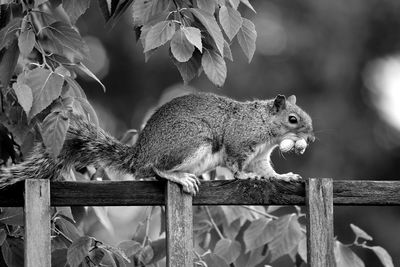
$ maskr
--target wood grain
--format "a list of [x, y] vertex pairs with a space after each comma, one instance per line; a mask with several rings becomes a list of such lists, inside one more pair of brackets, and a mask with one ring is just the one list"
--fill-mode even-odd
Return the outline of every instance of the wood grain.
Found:
[[[51, 191], [51, 205], [56, 206], [116, 206], [165, 205], [164, 181], [91, 181], [89, 182], [54, 182], [50, 183]], [[193, 205], [305, 205], [305, 189], [304, 182], [292, 183], [276, 180], [265, 179], [260, 181], [250, 180], [235, 180], [203, 181], [200, 187], [200, 193], [193, 198]], [[333, 180], [333, 199], [334, 205], [400, 205], [400, 181], [389, 181]], [[24, 206], [23, 193], [24, 183], [20, 183], [0, 190], [0, 207]]]
[[334, 257], [333, 221], [333, 192], [332, 179], [325, 178], [319, 179], [311, 178], [306, 183], [307, 204], [306, 202], [307, 210], [306, 216], [307, 218], [307, 262], [309, 266], [321, 266], [332, 267], [337, 266]]
[[51, 229], [50, 220], [50, 184], [48, 180], [32, 180], [25, 180], [25, 205], [24, 209], [25, 213], [25, 234], [24, 238], [25, 242], [24, 248], [25, 250], [25, 267], [33, 267], [42, 266], [44, 267], [51, 266], [51, 248], [50, 233]]
[[167, 262], [167, 266], [174, 267], [182, 267], [193, 266], [193, 217], [192, 196], [183, 192], [180, 186], [174, 183], [168, 181], [166, 185], [166, 192], [165, 196], [166, 206], [166, 229], [167, 251], [166, 256]]

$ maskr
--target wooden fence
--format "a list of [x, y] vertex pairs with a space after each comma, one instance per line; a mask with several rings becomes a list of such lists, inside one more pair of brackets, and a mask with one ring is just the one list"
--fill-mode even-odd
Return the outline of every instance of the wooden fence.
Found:
[[50, 219], [50, 206], [139, 206], [166, 205], [166, 215], [167, 265], [173, 267], [184, 267], [193, 266], [193, 246], [192, 205], [307, 205], [307, 232], [308, 260], [309, 266], [335, 266], [333, 247], [333, 205], [400, 205], [400, 181], [333, 181], [327, 178], [310, 178], [304, 183], [290, 183], [273, 180], [239, 180], [207, 181], [202, 183], [199, 194], [193, 197], [183, 193], [178, 185], [169, 182], [149, 181], [57, 182], [50, 182], [46, 180], [28, 180], [23, 183], [14, 185], [0, 191], [0, 207], [25, 207], [25, 266], [33, 267], [42, 266], [51, 266]]

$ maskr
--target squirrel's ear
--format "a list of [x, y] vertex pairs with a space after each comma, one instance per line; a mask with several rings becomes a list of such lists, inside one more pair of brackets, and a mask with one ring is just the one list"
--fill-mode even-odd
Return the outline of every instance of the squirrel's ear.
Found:
[[274, 100], [274, 104], [273, 109], [275, 112], [279, 112], [281, 110], [286, 108], [286, 99], [284, 95], [278, 95]]
[[294, 95], [292, 95], [288, 97], [287, 100], [288, 102], [294, 105], [296, 104], [296, 96]]

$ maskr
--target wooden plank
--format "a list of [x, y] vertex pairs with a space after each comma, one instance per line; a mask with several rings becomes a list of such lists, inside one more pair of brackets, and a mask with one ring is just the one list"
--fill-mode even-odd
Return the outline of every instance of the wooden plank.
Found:
[[192, 196], [183, 192], [180, 186], [172, 182], [167, 182], [166, 187], [166, 196], [165, 194], [166, 202], [166, 238], [167, 242], [166, 246], [167, 250], [166, 256], [167, 262], [167, 266], [174, 267], [182, 267], [193, 266], [193, 217]]
[[25, 181], [25, 205], [24, 209], [25, 215], [25, 234], [24, 238], [25, 242], [25, 267], [35, 267], [40, 266], [47, 267], [51, 267], [51, 244], [50, 233], [51, 229], [50, 220], [50, 185], [49, 180], [41, 180], [31, 179]]
[[[164, 182], [160, 181], [92, 181], [88, 182], [51, 182], [51, 206], [116, 206], [161, 205], [165, 204]], [[200, 193], [193, 198], [193, 205], [305, 205], [305, 188], [303, 182], [289, 183], [282, 181], [265, 179], [260, 181], [248, 180], [235, 180], [203, 181], [200, 187]], [[357, 181], [343, 180], [333, 182], [334, 205], [382, 205], [387, 206], [400, 205], [400, 181]], [[0, 190], [0, 207], [8, 207], [23, 206], [23, 182]]]
[[315, 267], [323, 266], [330, 267], [336, 266], [334, 255], [333, 223], [333, 192], [332, 179], [326, 178], [309, 178], [306, 183], [307, 228], [307, 258], [308, 266]]

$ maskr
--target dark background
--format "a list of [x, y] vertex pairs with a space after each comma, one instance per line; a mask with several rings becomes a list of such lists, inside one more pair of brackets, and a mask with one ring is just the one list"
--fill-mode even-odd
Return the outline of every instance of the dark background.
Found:
[[[200, 91], [210, 91], [240, 100], [259, 98], [272, 98], [279, 93], [287, 95], [296, 94], [298, 103], [313, 117], [314, 128], [318, 139], [303, 156], [280, 156], [276, 152], [272, 158], [278, 172], [294, 171], [305, 177], [331, 177], [335, 179], [354, 179], [393, 180], [399, 178], [400, 144], [400, 0], [328, 0], [262, 1], [252, 1], [258, 14], [253, 13], [244, 6], [240, 7], [242, 14], [254, 22], [258, 33], [257, 48], [252, 61], [249, 65], [235, 38], [232, 45], [234, 62], [228, 62], [228, 76], [223, 89], [215, 88], [203, 74], [189, 85]], [[146, 112], [157, 104], [161, 96], [171, 88], [180, 88], [182, 81], [177, 70], [169, 59], [167, 49], [163, 48], [145, 63], [141, 44], [136, 42], [130, 12], [110, 31], [106, 30], [103, 19], [96, 3], [87, 12], [79, 21], [78, 27], [91, 48], [92, 60], [87, 63], [107, 87], [105, 94], [94, 81], [83, 79], [79, 80], [94, 105], [104, 128], [119, 138], [127, 128], [139, 128]], [[342, 243], [351, 243], [354, 238], [349, 224], [354, 223], [375, 238], [370, 244], [383, 246], [393, 258], [396, 267], [400, 265], [400, 207], [335, 207], [335, 234]], [[376, 256], [370, 253], [357, 252], [368, 266], [379, 266]]]

